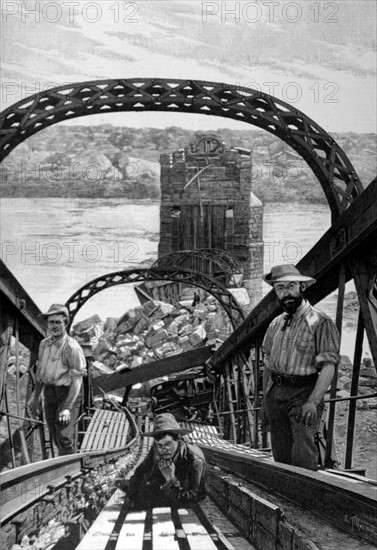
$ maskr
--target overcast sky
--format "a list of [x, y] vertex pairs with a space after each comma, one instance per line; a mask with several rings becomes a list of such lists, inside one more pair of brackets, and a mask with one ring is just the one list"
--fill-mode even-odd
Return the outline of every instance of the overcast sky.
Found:
[[[1, 109], [44, 88], [76, 81], [113, 78], [165, 77], [210, 80], [256, 88], [293, 104], [330, 132], [376, 132], [376, 1], [272, 1], [265, 0], [256, 2], [147, 1], [129, 2], [112, 0], [90, 1], [1, 1], [1, 54], [2, 68]], [[142, 126], [160, 126], [179, 125], [189, 128], [247, 127], [243, 124], [214, 117], [159, 113], [125, 113], [72, 119], [73, 124], [87, 124], [110, 122], [117, 125]]]

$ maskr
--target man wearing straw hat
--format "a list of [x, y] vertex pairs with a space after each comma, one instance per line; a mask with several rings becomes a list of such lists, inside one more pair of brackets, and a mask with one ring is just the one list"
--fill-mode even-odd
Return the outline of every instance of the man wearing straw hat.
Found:
[[60, 455], [67, 455], [75, 452], [74, 437], [74, 427], [79, 412], [82, 377], [86, 372], [86, 362], [84, 354], [80, 346], [76, 340], [68, 335], [66, 328], [69, 318], [69, 310], [62, 304], [52, 304], [47, 313], [42, 314], [47, 320], [48, 337], [41, 341], [39, 349], [38, 364], [36, 374], [36, 386], [30, 401], [31, 412], [34, 416], [38, 415], [40, 403], [40, 397], [43, 389], [45, 415], [51, 437], [58, 449]]
[[183, 436], [189, 434], [192, 430], [180, 427], [173, 415], [168, 412], [155, 416], [153, 431], [140, 434], [144, 436], [154, 438], [154, 444], [145, 459], [137, 468], [129, 481], [121, 481], [117, 483], [118, 487], [126, 491], [126, 495], [130, 506], [138, 508], [146, 508], [156, 506], [169, 506], [175, 504], [182, 504], [189, 505], [205, 498], [204, 476], [206, 467], [204, 455], [198, 446], [187, 442]]
[[335, 367], [339, 360], [339, 336], [335, 324], [328, 316], [304, 299], [304, 291], [315, 282], [313, 278], [303, 275], [295, 266], [289, 264], [274, 266], [269, 273], [262, 278], [274, 288], [278, 301], [285, 312], [273, 320], [267, 330], [263, 343], [263, 350], [265, 354], [265, 365], [263, 379], [264, 397], [262, 412], [270, 426], [272, 451], [275, 460], [281, 462], [313, 470], [318, 470], [318, 451], [314, 441], [319, 418], [323, 410], [323, 399], [334, 375]]

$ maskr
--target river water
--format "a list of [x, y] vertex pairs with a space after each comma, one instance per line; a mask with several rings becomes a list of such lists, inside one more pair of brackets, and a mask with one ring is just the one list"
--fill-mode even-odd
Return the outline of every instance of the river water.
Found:
[[[159, 233], [159, 203], [152, 201], [131, 201], [123, 199], [69, 199], [53, 198], [31, 199], [20, 198], [16, 199], [2, 199], [0, 203], [1, 258], [23, 286], [41, 310], [45, 311], [53, 301], [63, 303], [82, 286], [93, 279], [106, 273], [148, 265], [156, 258]], [[297, 263], [319, 239], [330, 226], [330, 210], [324, 205], [275, 203], [264, 205], [264, 271], [268, 272], [272, 265], [282, 263]], [[131, 285], [122, 285], [102, 291], [92, 298], [81, 308], [75, 320], [79, 321], [97, 312], [103, 320], [108, 316], [120, 316], [128, 309], [139, 304]], [[352, 357], [354, 338], [343, 338], [342, 352]], [[326, 299], [322, 305], [335, 318], [335, 296]], [[345, 326], [345, 331], [354, 332], [354, 326]], [[264, 284], [263, 292], [267, 293], [271, 288]], [[353, 290], [349, 283], [346, 290]]]

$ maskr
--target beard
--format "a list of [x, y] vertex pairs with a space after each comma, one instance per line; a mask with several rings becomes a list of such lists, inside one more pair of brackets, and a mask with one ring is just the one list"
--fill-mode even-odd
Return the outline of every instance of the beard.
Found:
[[283, 299], [279, 300], [279, 304], [281, 305], [285, 312], [289, 314], [289, 315], [293, 315], [301, 304], [303, 299], [303, 296], [301, 292], [298, 297], [290, 296], [284, 297]]

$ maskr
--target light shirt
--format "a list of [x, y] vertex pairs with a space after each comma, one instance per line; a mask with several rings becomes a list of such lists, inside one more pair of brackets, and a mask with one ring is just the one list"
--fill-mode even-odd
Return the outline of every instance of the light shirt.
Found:
[[323, 362], [331, 362], [336, 365], [339, 361], [339, 336], [335, 324], [327, 315], [303, 300], [297, 310], [293, 315], [289, 325], [283, 330], [286, 320], [287, 313], [284, 313], [273, 320], [268, 328], [262, 345], [265, 356], [265, 363], [268, 369], [282, 374], [304, 376], [316, 373], [320, 370]]
[[49, 337], [41, 341], [39, 349], [38, 362], [38, 366], [36, 374], [37, 381], [47, 385], [66, 386], [70, 386], [73, 377], [82, 376], [87, 374], [85, 356], [78, 342], [66, 333], [63, 337], [56, 341]]

